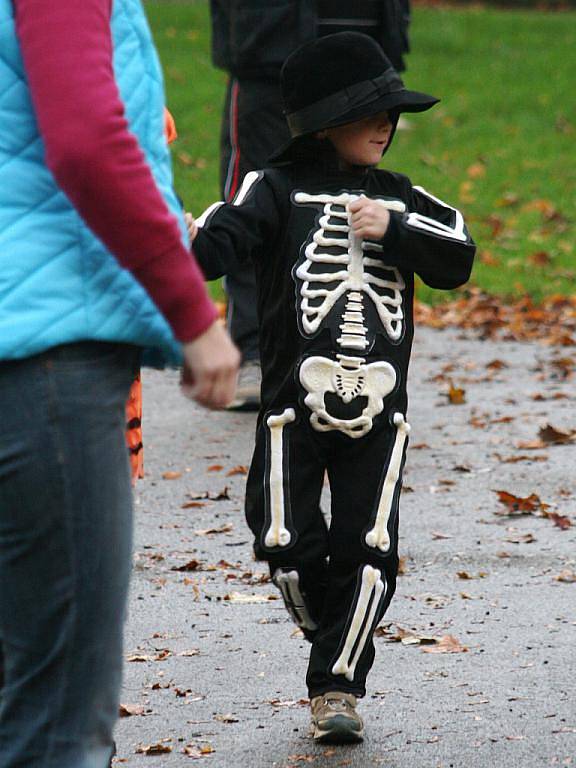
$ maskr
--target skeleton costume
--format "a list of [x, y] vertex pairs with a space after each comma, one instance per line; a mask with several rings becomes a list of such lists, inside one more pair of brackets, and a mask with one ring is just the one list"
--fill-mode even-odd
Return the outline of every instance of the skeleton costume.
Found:
[[[362, 696], [375, 653], [371, 636], [393, 596], [397, 572], [398, 506], [408, 436], [406, 382], [413, 332], [414, 273], [432, 288], [454, 288], [468, 280], [475, 248], [460, 213], [401, 175], [367, 166], [343, 171], [332, 145], [309, 135], [328, 124], [326, 102], [319, 116], [292, 107], [288, 97], [288, 120], [294, 139], [278, 154], [281, 166], [247, 174], [233, 204], [215, 204], [203, 215], [193, 249], [209, 280], [252, 258], [256, 270], [263, 373], [262, 403], [246, 495], [246, 516], [255, 537], [255, 555], [269, 562], [273, 581], [280, 590], [290, 614], [312, 644], [307, 680], [310, 697], [336, 690]], [[341, 33], [303, 47], [311, 73], [309, 48], [336, 46], [334, 60], [362, 41], [360, 56], [370, 55], [388, 78], [369, 107], [352, 105], [360, 117], [408, 104], [425, 109], [437, 100], [400, 88], [401, 81], [375, 44], [366, 51], [365, 35]], [[347, 205], [364, 194], [390, 210], [390, 227], [378, 243], [357, 238], [350, 227]], [[328, 530], [319, 503], [326, 472], [331, 488], [331, 522]], [[301, 70], [297, 52], [286, 62], [284, 88], [290, 94], [291, 72]], [[349, 106], [340, 115], [341, 123], [351, 122]], [[343, 82], [353, 96], [353, 84]]]

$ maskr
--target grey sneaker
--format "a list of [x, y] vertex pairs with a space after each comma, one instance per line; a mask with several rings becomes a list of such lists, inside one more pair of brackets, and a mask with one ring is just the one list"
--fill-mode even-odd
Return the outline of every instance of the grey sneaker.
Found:
[[261, 367], [258, 361], [251, 360], [242, 364], [240, 368], [235, 398], [232, 403], [228, 406], [228, 410], [236, 410], [255, 411], [259, 409], [260, 405]]
[[329, 692], [322, 695], [312, 698], [310, 703], [312, 718], [312, 735], [314, 740], [324, 743], [341, 744], [359, 742], [364, 739], [364, 727], [362, 719], [356, 711], [356, 696], [340, 692]]

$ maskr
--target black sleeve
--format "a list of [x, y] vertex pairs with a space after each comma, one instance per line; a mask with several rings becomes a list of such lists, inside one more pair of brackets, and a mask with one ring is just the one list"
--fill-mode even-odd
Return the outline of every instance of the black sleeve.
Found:
[[441, 289], [452, 289], [464, 284], [470, 277], [476, 247], [468, 231], [461, 213], [456, 209], [434, 197], [420, 187], [410, 187], [407, 197], [406, 211], [402, 213], [391, 211], [389, 228], [382, 241], [384, 261], [401, 269], [414, 271], [429, 287]]
[[197, 221], [199, 229], [192, 246], [196, 258], [208, 280], [213, 280], [235, 270], [243, 264], [259, 260], [264, 252], [271, 247], [279, 232], [281, 216], [272, 186], [264, 171], [251, 171], [246, 176], [232, 203], [217, 203], [210, 207]]

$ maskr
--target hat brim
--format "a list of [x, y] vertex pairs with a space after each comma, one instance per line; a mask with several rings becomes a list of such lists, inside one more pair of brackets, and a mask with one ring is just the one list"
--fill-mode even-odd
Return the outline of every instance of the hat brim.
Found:
[[318, 131], [351, 123], [377, 114], [386, 111], [399, 113], [414, 113], [426, 111], [431, 108], [441, 100], [425, 93], [404, 89], [397, 92], [385, 94], [367, 104], [357, 106], [339, 115], [325, 121], [316, 128], [305, 133], [292, 138], [273, 153], [268, 160], [272, 163], [281, 163], [291, 161], [294, 155], [294, 149], [298, 147], [302, 139], [307, 138]]

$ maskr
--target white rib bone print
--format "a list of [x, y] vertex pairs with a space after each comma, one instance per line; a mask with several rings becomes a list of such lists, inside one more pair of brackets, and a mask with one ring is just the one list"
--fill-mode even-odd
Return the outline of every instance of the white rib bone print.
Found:
[[[386, 333], [392, 341], [401, 339], [403, 327], [402, 292], [406, 285], [397, 268], [386, 266], [381, 259], [368, 256], [366, 252], [378, 252], [383, 249], [379, 245], [355, 236], [350, 226], [350, 216], [347, 206], [353, 201], [359, 199], [359, 195], [347, 193], [337, 195], [321, 194], [315, 195], [299, 192], [293, 197], [296, 203], [302, 205], [324, 205], [323, 214], [319, 219], [319, 226], [305, 250], [306, 260], [296, 269], [296, 275], [303, 283], [300, 292], [302, 298], [300, 304], [302, 327], [307, 334], [314, 334], [340, 298], [349, 292], [340, 325], [341, 335], [336, 341], [342, 349], [354, 349], [362, 352], [369, 346], [364, 311], [364, 296], [368, 297], [373, 303]], [[405, 212], [405, 205], [402, 201], [376, 199], [377, 203], [390, 210]]]

